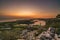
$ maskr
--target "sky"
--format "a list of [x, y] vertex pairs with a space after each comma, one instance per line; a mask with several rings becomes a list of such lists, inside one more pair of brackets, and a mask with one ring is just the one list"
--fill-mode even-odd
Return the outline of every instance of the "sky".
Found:
[[0, 20], [11, 19], [15, 19], [28, 18], [55, 18], [57, 14], [60, 14], [60, 0], [0, 0]]

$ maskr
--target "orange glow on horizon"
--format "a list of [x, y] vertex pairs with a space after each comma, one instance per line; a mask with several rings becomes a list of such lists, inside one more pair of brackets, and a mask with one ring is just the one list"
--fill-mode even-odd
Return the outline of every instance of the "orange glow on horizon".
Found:
[[[53, 18], [57, 15], [55, 14], [54, 16], [53, 12], [43, 12], [31, 10], [28, 10], [24, 9], [26, 10], [22, 10], [18, 11], [20, 10], [14, 11], [5, 11], [2, 13], [6, 13], [2, 15], [5, 16], [14, 17], [17, 18], [15, 17], [20, 18], [18, 17], [27, 18]], [[55, 13], [55, 12], [54, 11], [54, 13]]]
[[18, 12], [19, 15], [23, 17], [26, 16], [34, 16], [36, 14], [31, 11], [25, 11], [27, 10]]
[[38, 14], [32, 13], [27, 14], [29, 13], [24, 14], [26, 13], [19, 13], [21, 14], [17, 13], [19, 14], [14, 13], [13, 14], [9, 15], [11, 14], [4, 15], [7, 16], [13, 17], [17, 18], [15, 17], [20, 18], [18, 17], [27, 18], [53, 18], [56, 17], [52, 15], [50, 14], [51, 15], [44, 14], [46, 15], [42, 14]]

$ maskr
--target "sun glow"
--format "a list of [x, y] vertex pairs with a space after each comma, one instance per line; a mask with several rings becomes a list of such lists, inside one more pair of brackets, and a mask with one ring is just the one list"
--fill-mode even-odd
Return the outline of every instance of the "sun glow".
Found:
[[35, 14], [31, 11], [25, 11], [27, 10], [23, 11], [20, 11], [19, 14], [21, 16], [31, 16]]

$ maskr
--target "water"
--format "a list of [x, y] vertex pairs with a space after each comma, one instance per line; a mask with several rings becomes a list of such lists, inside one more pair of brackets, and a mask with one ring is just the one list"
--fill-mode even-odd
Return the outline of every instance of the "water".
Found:
[[11, 19], [13, 20], [9, 19], [11, 20], [0, 20], [0, 22], [7, 22], [16, 21], [18, 19]]
[[35, 25], [39, 25], [43, 26], [47, 24], [46, 23], [45, 21], [35, 20], [33, 21], [37, 21], [33, 24]]
[[[45, 23], [47, 22], [38, 20], [34, 20], [32, 21], [37, 21], [32, 24], [35, 25], [39, 25], [43, 26], [47, 24]], [[12, 19], [8, 20], [0, 20], [0, 22], [11, 22], [19, 19], [15, 19]], [[23, 20], [24, 19], [20, 19], [19, 20]]]

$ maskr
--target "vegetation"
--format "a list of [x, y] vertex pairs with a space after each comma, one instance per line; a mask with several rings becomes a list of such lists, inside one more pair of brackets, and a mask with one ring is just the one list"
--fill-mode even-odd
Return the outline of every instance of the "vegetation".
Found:
[[[30, 20], [23, 20], [12, 22], [4, 22], [0, 23], [0, 38], [4, 40], [17, 40], [15, 39], [20, 38], [20, 35], [24, 29], [31, 30], [31, 31], [34, 30], [39, 30], [37, 32], [39, 33], [34, 36], [37, 36], [38, 35], [45, 30], [46, 30], [50, 27], [52, 27], [56, 28], [56, 33], [59, 34], [60, 34], [60, 19], [57, 18], [60, 18], [60, 13], [59, 16], [58, 14], [54, 20], [48, 20], [46, 25], [43, 27], [40, 26], [42, 25], [36, 25], [32, 27], [29, 27], [29, 24], [35, 23]], [[22, 24], [22, 25], [21, 26], [21, 24]]]
[[60, 14], [59, 13], [56, 17], [56, 18], [60, 18]]

